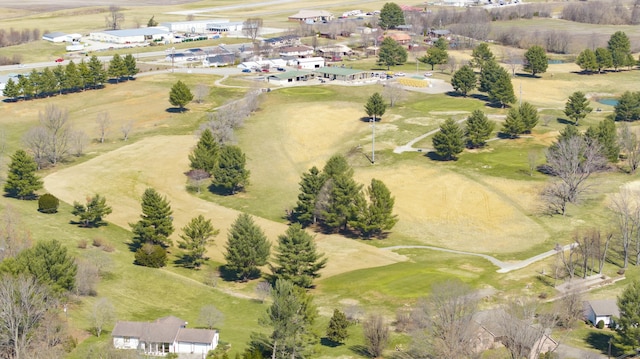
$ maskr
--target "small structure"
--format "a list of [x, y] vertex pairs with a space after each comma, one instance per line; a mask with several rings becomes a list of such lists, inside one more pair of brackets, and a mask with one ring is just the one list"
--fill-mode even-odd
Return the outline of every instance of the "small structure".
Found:
[[50, 33], [45, 33], [42, 37], [43, 40], [48, 41], [55, 43], [70, 42], [68, 43], [76, 42], [80, 41], [82, 36], [79, 34], [68, 34], [61, 32], [54, 32]]
[[429, 31], [428, 36], [434, 38], [445, 37], [449, 36], [451, 32], [449, 30], [443, 29], [433, 29]]
[[153, 322], [141, 322], [119, 321], [116, 324], [112, 332], [113, 344], [116, 349], [124, 349], [137, 350], [150, 355], [165, 355], [169, 353], [202, 354], [202, 356], [217, 347], [219, 336], [218, 332], [214, 330], [198, 329], [194, 329], [186, 328], [187, 322], [179, 318], [173, 316], [169, 316], [158, 319]]
[[613, 317], [619, 317], [620, 314], [616, 299], [608, 299], [604, 300], [597, 300], [585, 301], [583, 304], [585, 319], [592, 323], [595, 326], [601, 319], [604, 323], [606, 327], [611, 327], [615, 325]]
[[362, 70], [353, 69], [341, 67], [320, 67], [322, 68], [315, 69], [314, 72], [318, 78], [319, 77], [330, 80], [349, 81], [359, 81], [366, 80], [371, 78], [372, 73]]
[[322, 56], [323, 58], [331, 60], [338, 61], [344, 56], [348, 56], [353, 53], [352, 49], [345, 45], [337, 44], [339, 45], [333, 45], [321, 47], [317, 49], [318, 54]]
[[293, 46], [299, 45], [300, 43], [300, 37], [297, 35], [289, 34], [291, 35], [287, 35], [271, 38], [266, 39], [265, 38], [264, 43], [272, 47]]
[[305, 58], [297, 59], [295, 65], [300, 69], [316, 69], [321, 68], [325, 66], [325, 62], [324, 58], [320, 57], [311, 57], [309, 58]]
[[285, 60], [281, 59], [264, 59], [260, 60], [243, 62], [236, 67], [242, 69], [268, 69], [272, 68], [285, 67], [287, 64]]
[[172, 37], [170, 31], [165, 28], [155, 27], [149, 27], [147, 28], [121, 30], [112, 30], [90, 33], [89, 38], [90, 40], [110, 43], [123, 44], [142, 43], [151, 41], [154, 42], [167, 41]]
[[207, 24], [207, 31], [217, 33], [221, 33], [238, 32], [242, 31], [244, 22], [226, 22], [214, 22]]
[[298, 46], [287, 46], [279, 48], [278, 52], [281, 57], [289, 57], [287, 56], [296, 57], [307, 57], [313, 55], [313, 48], [303, 45]]
[[[205, 33], [209, 24], [213, 22], [210, 18], [207, 20], [179, 21], [173, 22], [163, 22], [159, 24], [159, 26], [167, 28], [169, 31], [179, 33]], [[221, 23], [229, 21], [227, 20], [215, 20]]]
[[268, 82], [282, 85], [286, 84], [290, 84], [302, 81], [306, 81], [312, 78], [314, 74], [310, 72], [304, 71], [297, 71], [293, 70], [295, 71], [291, 71], [276, 73], [272, 74], [267, 77]]
[[288, 17], [288, 21], [302, 22], [306, 23], [327, 22], [333, 20], [333, 14], [327, 11], [323, 10], [301, 10], [296, 14], [292, 15]]
[[386, 38], [391, 38], [400, 44], [403, 45], [409, 44], [411, 41], [411, 37], [408, 33], [399, 31], [397, 32], [388, 32], [387, 34], [383, 35], [378, 38], [378, 41], [381, 42]]

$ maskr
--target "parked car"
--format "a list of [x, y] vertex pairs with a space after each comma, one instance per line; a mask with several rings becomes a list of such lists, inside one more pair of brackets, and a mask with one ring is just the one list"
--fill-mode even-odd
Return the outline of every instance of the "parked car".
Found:
[[262, 71], [264, 73], [268, 73], [269, 71], [269, 69], [265, 68], [263, 68]]
[[426, 77], [430, 77], [433, 76], [433, 73], [431, 72], [427, 72], [423, 75]]
[[281, 67], [279, 67], [278, 66], [277, 71], [284, 72], [286, 71], [286, 69]]
[[241, 70], [243, 71], [241, 72], [246, 73], [251, 73], [251, 70], [247, 68]]
[[405, 75], [405, 73], [401, 72], [397, 72], [395, 75], [395, 76], [400, 77], [404, 77]]
[[62, 58], [58, 58], [54, 61], [57, 63], [60, 63], [64, 61], [64, 59]]

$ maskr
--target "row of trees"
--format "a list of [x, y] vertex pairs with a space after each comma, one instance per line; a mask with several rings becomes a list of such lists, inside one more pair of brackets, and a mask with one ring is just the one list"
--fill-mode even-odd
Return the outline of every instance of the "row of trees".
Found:
[[612, 68], [616, 71], [622, 68], [627, 67], [631, 68], [637, 64], [631, 53], [631, 48], [630, 41], [625, 32], [617, 31], [610, 37], [606, 48], [600, 47], [594, 50], [590, 49], [586, 49], [581, 52], [576, 59], [576, 64], [584, 71], [588, 73], [600, 73], [604, 70]]
[[134, 57], [130, 53], [123, 58], [116, 53], [110, 61], [106, 72], [102, 63], [94, 54], [87, 63], [83, 61], [76, 65], [72, 60], [65, 66], [59, 65], [52, 70], [47, 67], [41, 73], [34, 69], [27, 75], [21, 76], [16, 83], [12, 78], [7, 81], [3, 94], [11, 100], [16, 101], [20, 99], [28, 100], [34, 98], [41, 98], [61, 94], [100, 88], [110, 78], [118, 82], [124, 79], [128, 79], [136, 75], [139, 71]]
[[362, 186], [353, 180], [353, 170], [348, 163], [346, 158], [341, 155], [334, 155], [327, 162], [321, 171], [315, 166], [302, 175], [297, 204], [291, 214], [291, 220], [304, 226], [314, 225], [319, 223], [328, 230], [335, 231], [356, 231], [366, 238], [374, 236], [381, 236], [395, 225], [397, 219], [393, 212], [394, 200], [385, 184], [380, 180], [372, 179], [369, 187], [364, 192]]

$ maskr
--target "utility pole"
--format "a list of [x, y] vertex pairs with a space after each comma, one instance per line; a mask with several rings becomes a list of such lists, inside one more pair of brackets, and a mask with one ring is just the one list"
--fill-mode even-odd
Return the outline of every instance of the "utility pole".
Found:
[[371, 160], [372, 164], [375, 164], [375, 128], [376, 116], [374, 113], [374, 116], [370, 119], [372, 130], [372, 155]]

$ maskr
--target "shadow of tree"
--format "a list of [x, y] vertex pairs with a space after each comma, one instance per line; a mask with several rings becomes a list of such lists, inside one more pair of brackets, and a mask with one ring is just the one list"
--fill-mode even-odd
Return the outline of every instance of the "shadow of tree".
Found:
[[[602, 330], [597, 332], [590, 332], [586, 338], [586, 342], [593, 348], [598, 350], [605, 355], [609, 353], [609, 344], [610, 340], [613, 340], [614, 332], [607, 329]], [[611, 354], [614, 358], [622, 354], [624, 354], [612, 344], [611, 347]]]
[[366, 357], [370, 357], [370, 354], [367, 348], [363, 345], [353, 345], [349, 347], [349, 350], [358, 355]]

